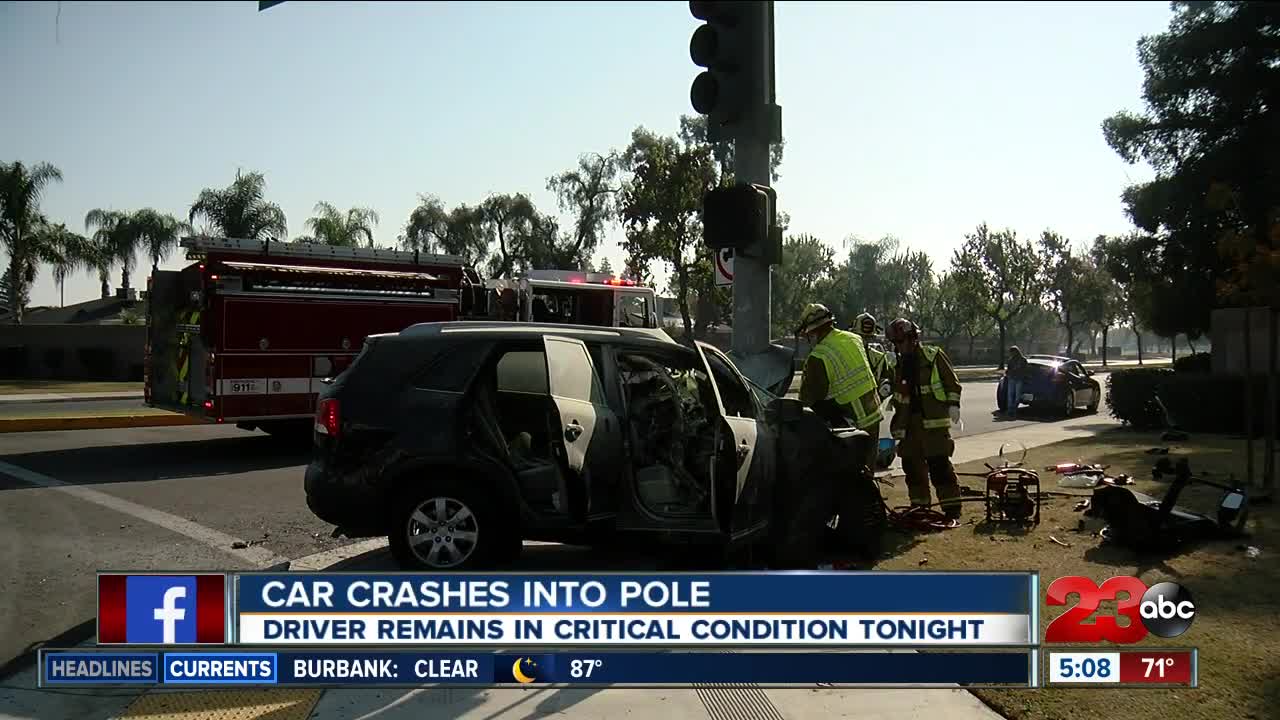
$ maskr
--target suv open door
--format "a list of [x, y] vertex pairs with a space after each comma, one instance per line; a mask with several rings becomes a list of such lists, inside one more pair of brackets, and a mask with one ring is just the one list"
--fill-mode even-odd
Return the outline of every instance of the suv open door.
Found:
[[554, 336], [544, 336], [543, 341], [547, 366], [549, 392], [556, 408], [560, 434], [557, 444], [563, 451], [570, 478], [569, 514], [580, 520], [616, 511], [614, 491], [623, 457], [620, 425], [612, 409], [608, 406], [596, 368], [584, 343], [576, 339]]
[[771, 428], [763, 420], [763, 410], [750, 386], [728, 359], [713, 346], [698, 341], [697, 348], [713, 386], [719, 419], [715, 461], [712, 470], [712, 508], [717, 525], [733, 545], [755, 541], [768, 527], [776, 468], [776, 438]]

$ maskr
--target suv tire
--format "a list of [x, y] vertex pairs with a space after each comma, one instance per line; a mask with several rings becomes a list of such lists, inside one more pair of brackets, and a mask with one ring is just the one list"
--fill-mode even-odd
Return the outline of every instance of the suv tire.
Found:
[[464, 484], [454, 479], [434, 479], [426, 482], [412, 483], [398, 494], [392, 508], [392, 520], [388, 536], [391, 551], [400, 568], [440, 572], [463, 571], [489, 567], [513, 560], [518, 553], [519, 535], [512, 531], [491, 500], [475, 483]]
[[884, 501], [873, 475], [869, 473], [859, 473], [837, 490], [836, 504], [838, 512], [838, 520], [834, 532], [838, 543], [843, 550], [852, 552], [863, 560], [873, 562], [880, 557], [883, 535], [887, 526], [887, 515]]

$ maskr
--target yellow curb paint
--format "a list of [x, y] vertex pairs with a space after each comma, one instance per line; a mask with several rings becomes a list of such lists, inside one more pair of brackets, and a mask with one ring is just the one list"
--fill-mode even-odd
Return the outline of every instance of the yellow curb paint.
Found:
[[177, 426], [199, 424], [204, 423], [199, 419], [181, 414], [168, 412], [151, 414], [109, 415], [87, 416], [59, 416], [0, 418], [0, 433], [102, 429], [133, 428]]
[[187, 692], [148, 692], [135, 699], [120, 716], [122, 720], [307, 720], [324, 691], [316, 689], [255, 689], [251, 690], [207, 690]]

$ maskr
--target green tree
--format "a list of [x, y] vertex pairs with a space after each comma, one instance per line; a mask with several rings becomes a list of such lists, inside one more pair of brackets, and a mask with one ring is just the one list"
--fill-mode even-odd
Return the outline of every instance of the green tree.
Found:
[[36, 231], [46, 222], [40, 211], [40, 202], [44, 191], [50, 183], [62, 181], [62, 172], [49, 163], [38, 163], [29, 167], [21, 162], [16, 161], [11, 163], [0, 163], [0, 244], [9, 256], [9, 266], [6, 273], [14, 322], [21, 325], [25, 308], [30, 298], [30, 288], [37, 276], [39, 264], [55, 256], [54, 248], [48, 246], [46, 238]]
[[879, 319], [895, 317], [903, 314], [907, 299], [911, 272], [907, 256], [898, 252], [900, 243], [897, 238], [887, 236], [871, 243], [853, 236], [846, 240], [848, 252], [844, 261], [836, 268], [831, 309], [836, 316], [848, 322], [862, 312], [868, 312]]
[[[710, 321], [731, 323], [732, 313], [732, 293], [729, 287], [717, 287], [714, 280], [714, 268], [710, 251], [703, 248], [691, 272], [692, 282], [697, 289], [698, 315], [710, 318], [707, 323], [699, 322], [700, 328], [705, 328]], [[684, 115], [680, 117], [678, 137], [683, 146], [705, 148], [713, 158], [716, 185], [732, 185], [735, 180], [735, 147], [733, 141], [711, 142], [707, 139], [707, 118], [701, 115]], [[783, 159], [785, 143], [776, 143], [770, 146], [770, 179], [776, 183], [780, 176], [778, 171]], [[785, 235], [789, 224], [789, 218], [785, 212], [779, 211], [777, 221]]]
[[1156, 236], [1143, 232], [1134, 232], [1124, 236], [1111, 238], [1101, 237], [1095, 242], [1095, 252], [1103, 261], [1103, 266], [1122, 288], [1132, 328], [1139, 341], [1141, 356], [1141, 337], [1138, 327], [1146, 328], [1159, 337], [1173, 340], [1179, 333], [1188, 332], [1189, 336], [1199, 337], [1199, 324], [1187, 324], [1185, 317], [1208, 312], [1198, 301], [1199, 295], [1195, 290], [1202, 279], [1185, 276], [1165, 277], [1149, 275], [1148, 264], [1160, 241]]
[[475, 267], [482, 265], [488, 257], [491, 243], [483, 213], [480, 208], [462, 204], [449, 211], [438, 197], [428, 194], [420, 194], [418, 205], [410, 214], [404, 230], [398, 240], [402, 248], [413, 252], [442, 253], [461, 257], [469, 264]]
[[228, 187], [220, 189], [206, 188], [199, 193], [189, 212], [189, 221], [194, 225], [198, 217], [203, 218], [207, 225], [206, 233], [237, 239], [262, 240], [266, 239], [283, 240], [287, 235], [287, 224], [284, 212], [280, 206], [265, 199], [265, 176], [258, 172], [242, 173], [238, 171], [236, 178]]
[[1101, 329], [1103, 345], [1102, 364], [1106, 368], [1109, 358], [1109, 333], [1110, 329], [1128, 320], [1129, 314], [1123, 290], [1119, 283], [1099, 266], [1094, 266], [1099, 268], [1099, 277], [1098, 281], [1101, 286], [1100, 300], [1099, 304], [1100, 310], [1098, 324]]
[[[931, 258], [924, 251], [908, 251], [901, 256], [900, 261], [905, 270], [907, 281], [902, 309], [904, 313], [920, 326], [924, 330], [937, 330], [939, 307], [939, 295], [938, 278], [934, 272]], [[882, 325], [887, 325], [893, 318], [878, 318]]]
[[933, 330], [942, 340], [944, 346], [950, 353], [954, 339], [962, 334], [968, 339], [968, 358], [972, 360], [974, 353], [974, 344], [977, 338], [989, 333], [994, 324], [984, 310], [979, 292], [970, 286], [972, 279], [964, 274], [948, 271], [938, 278], [935, 319]]
[[963, 276], [967, 287], [974, 291], [983, 310], [999, 330], [999, 367], [1003, 370], [1008, 329], [1011, 321], [1028, 306], [1038, 301], [1041, 295], [1040, 278], [1040, 259], [1029, 241], [1020, 241], [1012, 229], [992, 232], [984, 222], [967, 236], [961, 248], [955, 251], [952, 265], [955, 272]]
[[317, 203], [314, 208], [315, 215], [306, 221], [305, 226], [311, 233], [300, 241], [343, 247], [359, 247], [363, 245], [370, 248], [375, 247], [374, 229], [381, 219], [374, 209], [353, 207], [344, 213], [331, 204], [323, 201]]
[[831, 270], [834, 263], [834, 250], [815, 236], [802, 234], [786, 238], [783, 247], [783, 263], [772, 268], [771, 320], [773, 337], [784, 337], [792, 335], [807, 304], [824, 300], [830, 294]]
[[[680, 119], [679, 139], [687, 146], [706, 146], [711, 152], [717, 167], [719, 183], [732, 183], [734, 177], [735, 147], [733, 141], [711, 142], [707, 139], [707, 117], [702, 115], [682, 115]], [[780, 177], [779, 169], [784, 157], [785, 141], [770, 145], [770, 173], [772, 182], [777, 182]]]
[[1137, 53], [1145, 73], [1143, 114], [1119, 112], [1102, 123], [1106, 142], [1128, 163], [1146, 162], [1156, 171], [1153, 180], [1128, 187], [1123, 196], [1124, 204], [1136, 226], [1152, 237], [1147, 255], [1132, 271], [1152, 292], [1153, 327], [1160, 335], [1197, 337], [1208, 329], [1210, 313], [1222, 293], [1229, 302], [1250, 291], [1275, 292], [1279, 255], [1280, 165], [1276, 161], [1276, 148], [1280, 146], [1280, 122], [1276, 121], [1280, 95], [1280, 5], [1256, 2], [1173, 2], [1175, 14], [1166, 32], [1140, 39]]
[[483, 234], [494, 239], [498, 248], [490, 267], [490, 277], [509, 277], [518, 266], [522, 268], [528, 264], [530, 228], [538, 214], [531, 200], [524, 194], [507, 195], [491, 195], [478, 208], [479, 216], [485, 229]]
[[614, 272], [610, 261], [606, 256], [602, 261], [599, 267], [598, 272], [605, 274], [612, 275], [614, 274]]
[[397, 240], [401, 248], [413, 252], [434, 253], [441, 252], [446, 243], [449, 232], [449, 212], [437, 196], [428, 194], [419, 194], [419, 203], [411, 212], [403, 231]]
[[546, 230], [551, 227], [549, 219], [542, 220], [540, 224], [530, 229], [542, 230], [536, 235], [545, 246], [548, 238], [557, 240], [549, 247], [544, 247], [542, 251], [550, 256], [544, 262], [544, 267], [559, 268], [580, 268], [592, 256], [602, 240], [606, 231], [617, 216], [617, 200], [622, 188], [618, 180], [621, 169], [622, 158], [617, 152], [610, 152], [606, 154], [591, 153], [580, 156], [577, 166], [549, 178], [546, 186], [557, 198], [560, 209], [572, 217], [571, 230], [561, 238], [558, 233], [547, 235]]
[[693, 321], [690, 300], [700, 256], [708, 254], [702, 244], [700, 215], [704, 195], [717, 181], [714, 160], [707, 146], [682, 143], [673, 137], [659, 136], [639, 126], [632, 134], [631, 142], [622, 155], [623, 166], [631, 174], [622, 191], [620, 211], [626, 235], [624, 245], [628, 259], [628, 269], [642, 278], [648, 278], [650, 262], [658, 259], [669, 265], [672, 273], [672, 285], [682, 317], [686, 338], [693, 337]]
[[462, 203], [450, 210], [447, 217], [445, 239], [442, 248], [445, 253], [464, 257], [474, 266], [479, 267], [489, 258], [493, 241], [490, 224], [486, 222], [485, 215], [481, 207]]
[[1072, 248], [1069, 241], [1053, 231], [1046, 230], [1041, 236], [1040, 241], [1042, 284], [1049, 307], [1055, 312], [1058, 324], [1066, 331], [1068, 352], [1076, 352], [1076, 333], [1093, 324], [1100, 324], [1104, 318], [1104, 287], [1099, 269], [1094, 266], [1086, 253]]

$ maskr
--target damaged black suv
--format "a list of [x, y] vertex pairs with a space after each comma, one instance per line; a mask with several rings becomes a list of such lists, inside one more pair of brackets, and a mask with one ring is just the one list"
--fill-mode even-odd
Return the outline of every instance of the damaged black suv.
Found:
[[314, 455], [304, 480], [311, 512], [352, 538], [387, 534], [394, 557], [404, 568], [454, 570], [500, 565], [514, 560], [524, 541], [587, 542], [633, 533], [683, 547], [693, 544], [726, 552], [751, 549], [751, 557], [771, 567], [812, 567], [824, 537], [832, 537], [874, 556], [884, 524], [884, 505], [870, 470], [854, 460], [873, 439], [861, 431], [831, 428], [796, 401], [779, 398], [748, 381], [725, 355], [707, 344], [681, 345], [659, 330], [489, 322], [417, 324], [399, 333], [370, 336], [357, 360], [321, 392], [314, 428]]

